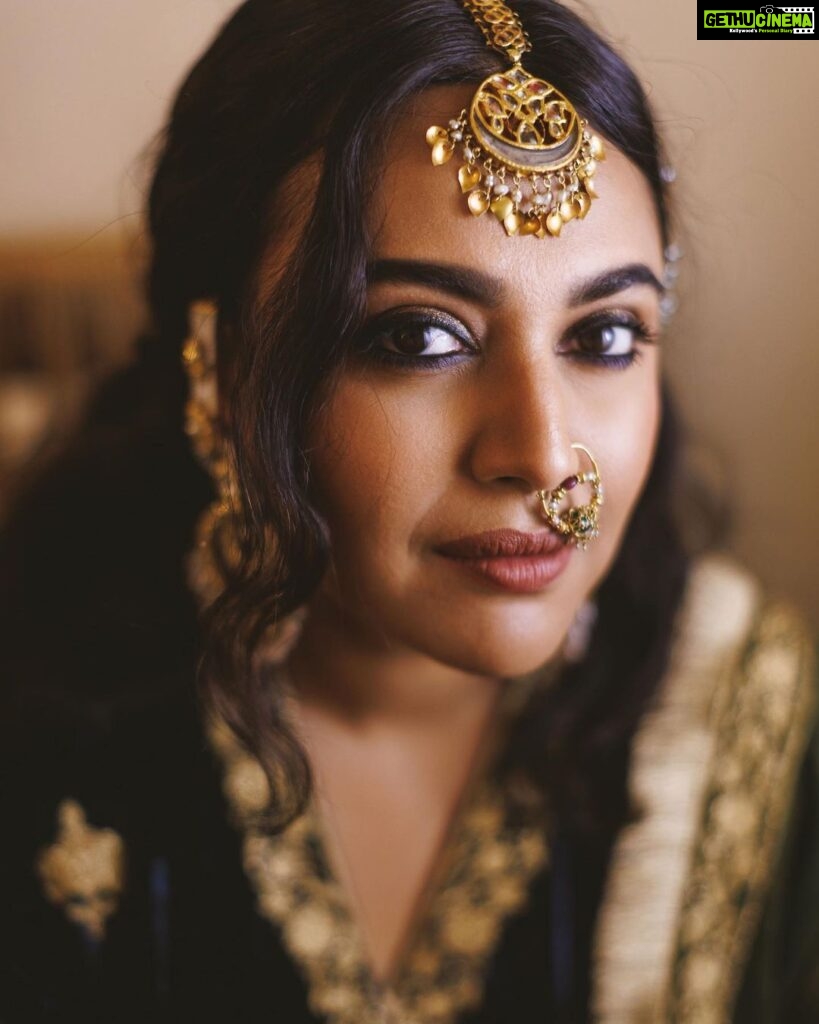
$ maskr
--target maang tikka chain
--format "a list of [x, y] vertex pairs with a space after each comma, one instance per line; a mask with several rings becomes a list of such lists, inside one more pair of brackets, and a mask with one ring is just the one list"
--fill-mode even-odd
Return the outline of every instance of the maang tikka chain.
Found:
[[[580, 548], [585, 550], [589, 541], [599, 536], [599, 511], [603, 503], [603, 488], [598, 466], [589, 449], [577, 442], [570, 447], [581, 451], [586, 455], [591, 463], [592, 469], [568, 477], [552, 490], [537, 490], [537, 495], [541, 502], [544, 517], [552, 528]], [[581, 485], [589, 485], [591, 489], [591, 496], [588, 502], [562, 510], [561, 505], [569, 493]]]
[[463, 0], [464, 6], [486, 38], [487, 45], [501, 52], [511, 63], [509, 70], [486, 77], [474, 94], [469, 110], [465, 109], [445, 127], [433, 125], [425, 133], [434, 165], [447, 163], [459, 147], [464, 161], [457, 175], [470, 212], [478, 218], [489, 210], [503, 225], [509, 235], [558, 236], [567, 222], [585, 217], [597, 195], [594, 178], [597, 166], [606, 157], [602, 140], [591, 132], [570, 101], [552, 84], [527, 72], [519, 62], [532, 46], [516, 12], [498, 0]]

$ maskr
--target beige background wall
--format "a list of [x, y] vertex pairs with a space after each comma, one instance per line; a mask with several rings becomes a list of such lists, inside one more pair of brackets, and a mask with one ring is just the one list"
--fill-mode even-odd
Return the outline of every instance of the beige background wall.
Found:
[[[795, 598], [819, 617], [819, 546], [815, 533], [819, 497], [819, 450], [816, 412], [819, 372], [816, 296], [819, 193], [814, 183], [819, 162], [819, 41], [696, 41], [696, 5], [675, 0], [622, 0], [616, 6], [578, 5], [597, 25], [605, 28], [641, 73], [656, 107], [678, 177], [674, 187], [685, 255], [680, 308], [667, 347], [668, 367], [696, 444], [696, 460], [735, 507], [730, 545], [775, 588]], [[0, 43], [0, 241], [59, 234], [116, 241], [138, 228], [145, 174], [141, 153], [159, 127], [175, 83], [224, 15], [235, 6], [232, 0], [2, 0], [3, 27]]]

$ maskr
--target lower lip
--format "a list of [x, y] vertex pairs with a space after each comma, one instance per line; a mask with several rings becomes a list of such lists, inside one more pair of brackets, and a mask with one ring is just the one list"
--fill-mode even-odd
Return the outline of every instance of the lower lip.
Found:
[[547, 555], [534, 556], [469, 558], [452, 558], [448, 556], [450, 561], [490, 581], [506, 591], [516, 593], [534, 593], [542, 590], [555, 580], [564, 570], [571, 556], [572, 550], [569, 545], [564, 545]]

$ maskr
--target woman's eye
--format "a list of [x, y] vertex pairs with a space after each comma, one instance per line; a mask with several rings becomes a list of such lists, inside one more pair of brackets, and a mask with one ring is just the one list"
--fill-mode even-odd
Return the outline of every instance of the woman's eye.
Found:
[[452, 354], [462, 350], [464, 346], [450, 331], [436, 324], [424, 323], [410, 323], [378, 331], [372, 337], [373, 346], [411, 357], [428, 357]]
[[626, 366], [638, 356], [637, 341], [648, 342], [653, 340], [649, 330], [641, 321], [630, 315], [615, 320], [610, 313], [605, 319], [592, 320], [574, 329], [565, 340], [562, 349], [568, 354], [580, 359], [616, 367]]
[[587, 329], [579, 333], [578, 340], [581, 348], [587, 352], [603, 355], [622, 355], [627, 354], [634, 348], [636, 329], [635, 325], [606, 324]]
[[452, 363], [459, 362], [476, 350], [470, 334], [461, 322], [440, 311], [419, 311], [399, 313], [393, 312], [380, 318], [363, 331], [359, 352], [368, 361], [408, 370], [416, 369], [427, 370], [443, 368]]

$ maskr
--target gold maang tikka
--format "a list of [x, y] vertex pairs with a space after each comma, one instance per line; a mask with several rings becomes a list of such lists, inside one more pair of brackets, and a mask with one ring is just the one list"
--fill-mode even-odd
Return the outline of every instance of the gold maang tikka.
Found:
[[571, 102], [552, 84], [527, 72], [520, 63], [532, 45], [516, 13], [499, 0], [463, 0], [464, 6], [486, 38], [487, 45], [501, 52], [512, 64], [508, 71], [492, 74], [482, 82], [473, 96], [469, 110], [465, 109], [445, 127], [431, 125], [426, 134], [434, 165], [445, 164], [458, 148], [464, 161], [457, 175], [471, 213], [479, 217], [489, 210], [503, 225], [509, 235], [559, 236], [564, 225], [575, 218], [584, 218], [597, 195], [594, 178], [598, 163], [606, 157], [602, 140], [587, 130], [587, 122], [579, 116]]
[[[589, 541], [599, 536], [599, 511], [603, 503], [603, 488], [598, 465], [588, 448], [581, 444], [575, 442], [571, 447], [583, 452], [590, 461], [592, 469], [568, 477], [552, 490], [537, 490], [537, 495], [541, 502], [545, 519], [552, 528], [580, 548], [585, 550]], [[590, 485], [591, 495], [588, 502], [561, 510], [561, 505], [569, 492], [574, 490], [578, 485]]]

